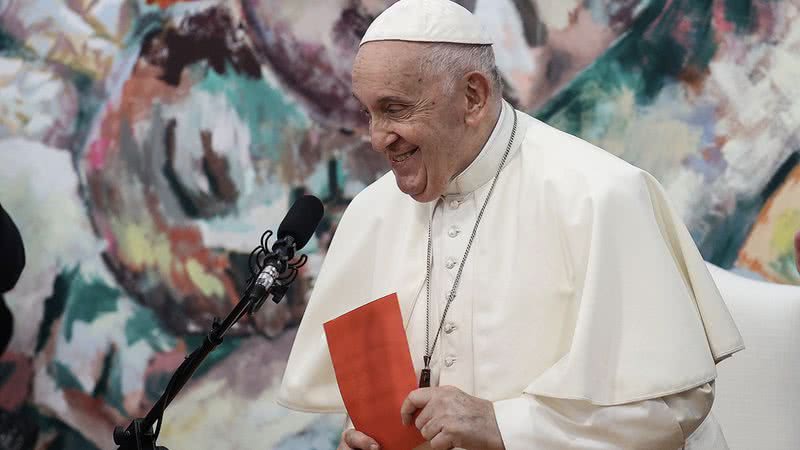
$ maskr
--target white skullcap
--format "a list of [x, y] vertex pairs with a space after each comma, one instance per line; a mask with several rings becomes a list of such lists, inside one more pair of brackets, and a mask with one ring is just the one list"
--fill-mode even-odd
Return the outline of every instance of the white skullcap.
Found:
[[366, 32], [360, 44], [375, 41], [395, 40], [404, 41], [470, 44], [479, 45], [488, 45], [493, 43], [476, 16], [460, 5], [450, 0], [400, 0], [387, 9], [374, 20]]

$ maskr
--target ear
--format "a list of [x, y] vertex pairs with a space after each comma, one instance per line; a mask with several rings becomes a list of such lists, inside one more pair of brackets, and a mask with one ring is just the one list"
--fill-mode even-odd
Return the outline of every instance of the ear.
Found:
[[485, 113], [487, 115], [489, 101], [492, 91], [491, 81], [482, 73], [476, 71], [468, 73], [465, 77], [466, 85], [465, 99], [466, 103], [466, 108], [465, 121], [467, 125], [474, 126], [483, 121]]

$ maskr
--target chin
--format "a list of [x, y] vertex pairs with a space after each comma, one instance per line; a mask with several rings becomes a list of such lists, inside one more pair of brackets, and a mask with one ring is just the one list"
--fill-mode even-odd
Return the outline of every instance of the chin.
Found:
[[406, 179], [410, 182], [401, 182], [401, 178], [396, 178], [396, 182], [399, 190], [419, 203], [428, 203], [437, 200], [444, 191], [444, 189], [439, 190], [442, 192], [436, 192], [436, 189], [430, 189], [431, 183], [425, 176]]
[[407, 194], [410, 196], [416, 201], [420, 203], [428, 203], [437, 200], [439, 197], [439, 195], [434, 195], [430, 193], [423, 191], [422, 193], [416, 194]]
[[426, 203], [432, 200], [429, 193], [427, 193], [425, 189], [420, 189], [413, 185], [407, 186], [398, 182], [397, 186], [399, 190], [413, 199], [418, 202], [422, 203]]
[[405, 190], [401, 189], [404, 193], [409, 196], [414, 200], [420, 203], [428, 203], [437, 200], [440, 196], [440, 195], [427, 189], [423, 189], [418, 191], [410, 190]]

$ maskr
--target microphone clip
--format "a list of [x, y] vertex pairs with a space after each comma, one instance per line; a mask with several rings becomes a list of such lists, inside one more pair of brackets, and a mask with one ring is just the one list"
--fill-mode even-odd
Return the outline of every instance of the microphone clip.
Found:
[[260, 245], [251, 252], [249, 259], [249, 267], [251, 276], [247, 281], [249, 286], [247, 292], [251, 302], [248, 314], [252, 315], [259, 310], [268, 297], [275, 303], [279, 303], [287, 292], [292, 282], [297, 278], [299, 271], [307, 262], [307, 255], [303, 254], [296, 258], [296, 242], [291, 235], [278, 239], [270, 248], [269, 241], [274, 234], [271, 230], [267, 230], [262, 236]]

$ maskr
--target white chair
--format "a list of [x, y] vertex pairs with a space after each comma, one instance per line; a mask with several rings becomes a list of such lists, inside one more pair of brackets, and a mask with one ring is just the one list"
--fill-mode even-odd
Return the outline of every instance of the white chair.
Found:
[[752, 280], [709, 264], [709, 269], [745, 341], [746, 349], [719, 363], [713, 414], [717, 417], [731, 450], [781, 450], [800, 449], [800, 287], [774, 284]]

